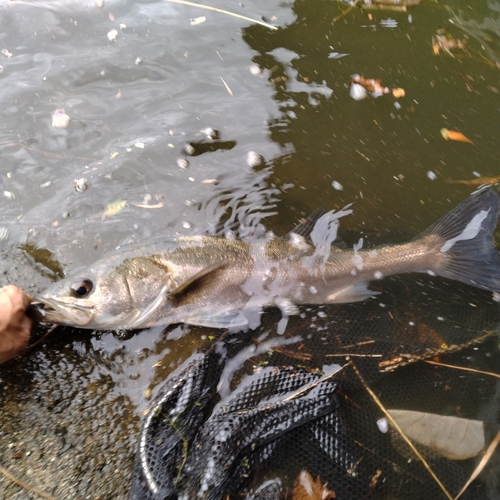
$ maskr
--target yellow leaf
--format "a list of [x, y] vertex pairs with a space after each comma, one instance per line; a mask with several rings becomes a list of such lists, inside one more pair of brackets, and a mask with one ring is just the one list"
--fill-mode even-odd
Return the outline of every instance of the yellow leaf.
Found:
[[451, 140], [470, 143], [470, 144], [474, 144], [473, 142], [460, 132], [454, 131], [449, 130], [445, 128], [444, 128], [442, 129], [441, 130], [441, 134], [445, 140]]
[[104, 212], [105, 217], [106, 216], [112, 216], [116, 215], [124, 209], [127, 204], [126, 200], [120, 199], [115, 201], [108, 204]]

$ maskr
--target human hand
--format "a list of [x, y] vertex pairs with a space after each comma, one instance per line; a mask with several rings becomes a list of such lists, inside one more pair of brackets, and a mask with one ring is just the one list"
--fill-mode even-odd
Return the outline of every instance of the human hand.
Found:
[[33, 299], [18, 288], [12, 285], [8, 285], [0, 289], [0, 364], [17, 355], [28, 343], [30, 336], [30, 332], [32, 321], [26, 316], [25, 312], [27, 307]]

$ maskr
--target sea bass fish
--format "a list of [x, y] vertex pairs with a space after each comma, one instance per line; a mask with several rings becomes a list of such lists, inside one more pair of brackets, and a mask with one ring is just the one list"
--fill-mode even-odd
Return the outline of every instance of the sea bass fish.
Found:
[[296, 313], [296, 304], [325, 304], [361, 301], [377, 294], [368, 288], [369, 282], [400, 273], [417, 272], [441, 276], [494, 292], [500, 292], [500, 257], [493, 242], [493, 233], [496, 227], [500, 208], [500, 194], [493, 188], [487, 188], [472, 195], [424, 232], [408, 243], [365, 249], [356, 244], [353, 249], [343, 249], [335, 243], [338, 218], [351, 212], [347, 208], [337, 213], [329, 212], [317, 220], [313, 228], [299, 229], [287, 239], [244, 241], [238, 239], [213, 236], [188, 236], [128, 248], [105, 257], [89, 267], [79, 270], [51, 286], [38, 297], [45, 322], [92, 329], [137, 329], [159, 325], [182, 323], [211, 327], [255, 327], [259, 325], [260, 312], [264, 307], [279, 306], [285, 315]]

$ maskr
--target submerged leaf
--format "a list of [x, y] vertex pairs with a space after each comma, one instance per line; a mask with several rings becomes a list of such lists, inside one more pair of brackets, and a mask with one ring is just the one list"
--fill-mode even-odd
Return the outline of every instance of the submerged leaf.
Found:
[[460, 132], [449, 130], [445, 128], [442, 128], [440, 132], [441, 132], [441, 134], [445, 140], [451, 140], [470, 143], [470, 144], [474, 144], [473, 142]]
[[473, 179], [467, 180], [456, 180], [448, 179], [447, 182], [451, 183], [467, 185], [473, 187], [484, 185], [489, 185], [494, 184], [500, 181], [500, 175], [492, 177], [478, 177]]
[[104, 212], [105, 217], [106, 216], [112, 216], [116, 215], [124, 209], [127, 204], [126, 200], [120, 199], [115, 201], [108, 204]]
[[302, 470], [296, 479], [292, 495], [292, 500], [330, 500], [336, 498], [336, 493], [328, 489], [326, 484], [324, 484], [319, 476], [317, 476], [315, 481], [310, 473], [304, 470]]
[[475, 457], [483, 448], [485, 443], [484, 430], [482, 421], [415, 411], [401, 410], [387, 410], [405, 434], [414, 441], [428, 447], [450, 459], [459, 460]]

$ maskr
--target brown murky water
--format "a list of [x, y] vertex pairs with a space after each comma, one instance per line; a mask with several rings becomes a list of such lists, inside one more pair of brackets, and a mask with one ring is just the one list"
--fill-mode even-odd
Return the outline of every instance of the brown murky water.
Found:
[[[92, 261], [116, 247], [157, 235], [198, 234], [211, 229], [226, 216], [245, 216], [281, 236], [291, 229], [298, 218], [321, 206], [337, 210], [354, 201], [353, 214], [341, 223], [354, 240], [389, 242], [419, 233], [475, 189], [447, 181], [499, 175], [500, 2], [430, 1], [404, 12], [347, 10], [349, 4], [317, 0], [286, 2], [254, 0], [242, 3], [216, 1], [209, 4], [275, 25], [277, 30], [213, 11], [161, 1], [81, 2], [1, 2], [0, 7], [0, 145], [0, 231], [3, 272], [2, 284], [15, 283], [34, 294], [63, 270]], [[149, 405], [145, 395], [206, 340], [210, 330], [180, 326], [167, 330], [155, 328], [131, 336], [61, 329], [35, 351], [0, 368], [0, 461], [14, 474], [59, 498], [126, 498], [140, 413]], [[383, 87], [404, 89], [405, 97], [383, 96], [354, 100], [348, 86], [353, 73], [382, 80]], [[465, 47], [434, 53], [432, 37], [443, 28], [447, 37], [465, 41]], [[19, 500], [32, 497], [0, 475], [0, 496]], [[462, 132], [472, 143], [443, 139], [440, 129]], [[61, 108], [70, 119], [66, 127], [53, 127], [53, 113]], [[500, 361], [495, 343], [488, 345], [488, 356]]]

